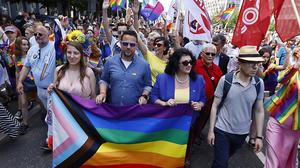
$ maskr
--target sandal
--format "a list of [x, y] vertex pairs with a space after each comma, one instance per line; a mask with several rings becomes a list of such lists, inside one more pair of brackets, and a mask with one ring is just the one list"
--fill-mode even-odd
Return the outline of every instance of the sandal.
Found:
[[250, 138], [248, 142], [249, 147], [251, 147], [251, 148], [255, 147], [255, 138]]

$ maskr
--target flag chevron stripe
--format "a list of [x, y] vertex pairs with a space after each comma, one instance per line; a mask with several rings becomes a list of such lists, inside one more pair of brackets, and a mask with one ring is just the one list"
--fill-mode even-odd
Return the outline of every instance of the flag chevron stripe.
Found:
[[[65, 123], [61, 126], [62, 130], [63, 128], [68, 136], [66, 140], [53, 150], [53, 159], [55, 163], [61, 163], [63, 160], [71, 155], [76, 151], [85, 143], [88, 138], [88, 137], [78, 124], [75, 121], [74, 123], [74, 119], [70, 114], [66, 113], [61, 113], [57, 114], [56, 112], [59, 110], [64, 111], [66, 110], [66, 108], [61, 102], [59, 98], [55, 95], [52, 96], [52, 100], [54, 103], [53, 109], [56, 119], [60, 122], [57, 124], [61, 123]], [[70, 122], [66, 121], [73, 121], [71, 125]], [[56, 135], [56, 132], [54, 132], [54, 135]], [[56, 156], [60, 155], [60, 157]]]
[[[105, 166], [114, 166], [130, 164], [135, 163], [135, 164], [151, 166], [158, 166], [158, 164], [160, 168], [163, 167], [172, 167], [176, 162], [176, 165], [182, 165], [184, 162], [184, 158], [176, 158], [162, 155], [154, 153], [140, 152], [131, 152], [125, 151], [127, 152], [114, 152], [100, 153], [96, 153], [92, 160], [90, 160], [86, 163], [90, 166], [102, 165]], [[126, 156], [131, 159], [126, 160], [122, 160], [117, 164], [111, 163], [110, 159], [116, 159], [121, 158], [126, 155]], [[149, 164], [149, 160], [154, 160], [154, 162]], [[85, 168], [85, 165], [82, 166]]]
[[53, 90], [55, 91], [51, 94], [57, 94], [61, 100], [77, 122], [89, 137], [87, 141], [74, 153], [68, 158], [58, 165], [55, 167], [78, 167], [88, 160], [88, 159], [94, 155], [99, 147], [104, 141], [100, 136], [97, 131], [91, 124], [87, 119], [87, 118], [84, 113], [80, 110], [81, 108], [69, 98], [72, 98], [65, 93], [64, 93], [56, 89]]
[[173, 118], [166, 119], [146, 118], [140, 118], [128, 120], [117, 120], [101, 118], [97, 117], [93, 114], [89, 112], [85, 111], [90, 120], [94, 125], [97, 128], [103, 128], [118, 129], [130, 131], [143, 132], [147, 133], [161, 131], [167, 129], [176, 129], [185, 131], [189, 131], [189, 128], [185, 123], [192, 121], [190, 116], [186, 116]]
[[108, 141], [110, 142], [124, 144], [129, 144], [147, 142], [156, 141], [163, 140], [161, 141], [166, 141], [178, 144], [186, 144], [186, 143], [188, 139], [188, 132], [173, 129], [167, 130], [151, 133], [143, 133], [128, 131], [117, 130], [107, 129], [98, 129], [98, 132], [101, 133], [102, 137]]
[[149, 142], [134, 144], [116, 144], [108, 142], [102, 144], [97, 152], [103, 153], [110, 152], [118, 152], [133, 151], [146, 152], [159, 154], [171, 157], [180, 158], [185, 157], [185, 151], [187, 146], [186, 144], [182, 145], [164, 141], [155, 141], [153, 142]]
[[[150, 122], [159, 120], [163, 122], [173, 120], [169, 124], [181, 123], [183, 128], [189, 128], [191, 117], [193, 112], [189, 104], [180, 105], [170, 108], [166, 108], [159, 106], [152, 105], [138, 106], [123, 106], [122, 108], [105, 105], [95, 106], [95, 102], [91, 107], [91, 101], [84, 99], [77, 98], [56, 89], [52, 94], [52, 97], [57, 94], [65, 108], [59, 108], [54, 104], [54, 128], [56, 132], [60, 133], [59, 136], [54, 136], [54, 150], [60, 146], [68, 138], [72, 138], [75, 144], [79, 139], [74, 139], [69, 130], [66, 126], [70, 125], [73, 129], [76, 122], [88, 137], [82, 146], [72, 153], [70, 157], [66, 158], [59, 164], [52, 167], [78, 167], [83, 166], [102, 167], [107, 165], [109, 167], [120, 167], [124, 166], [133, 167], [149, 167], [168, 164], [166, 167], [183, 167], [187, 145], [187, 140], [189, 133], [189, 129], [184, 130], [176, 129], [169, 129], [167, 124], [162, 124], [158, 127], [166, 127], [163, 129], [149, 128], [149, 130], [161, 130], [157, 132], [145, 132], [127, 131], [123, 129], [126, 124], [113, 129], [103, 129], [103, 125], [95, 125], [95, 121], [88, 119], [92, 116], [115, 122], [123, 121], [144, 119], [148, 117]], [[118, 144], [110, 142], [103, 142], [106, 140], [110, 141], [107, 137], [116, 139], [117, 136], [127, 138], [129, 144]], [[106, 165], [98, 162], [94, 162], [98, 156], [111, 154], [112, 155], [123, 153], [116, 158], [107, 157], [105, 161]], [[55, 116], [59, 115], [67, 113], [73, 117], [73, 121], [68, 118], [64, 118], [68, 121], [57, 120]], [[175, 128], [179, 126], [168, 126], [171, 128]], [[152, 141], [144, 142], [148, 138]], [[140, 163], [143, 158], [147, 160]], [[138, 122], [135, 127], [139, 127]], [[157, 125], [152, 124], [155, 128]], [[141, 136], [140, 141], [138, 136]], [[130, 138], [133, 139], [129, 142]], [[169, 163], [163, 163], [167, 161]]]
[[[191, 115], [192, 113], [191, 108], [189, 105], [185, 104], [178, 104], [176, 107], [176, 111], [172, 110], [175, 108], [166, 107], [156, 108], [160, 106], [156, 105], [148, 104], [142, 106], [138, 105], [124, 106], [115, 106], [107, 104], [103, 104], [100, 106], [96, 104], [94, 100], [88, 100], [81, 98], [78, 96], [72, 96], [75, 101], [79, 104], [81, 105], [81, 107], [90, 112], [101, 116], [105, 118], [110, 118], [126, 120], [127, 119], [131, 119], [143, 117], [163, 118], [167, 118], [178, 117], [184, 115]], [[161, 110], [163, 110], [166, 112], [162, 113], [161, 114]], [[129, 113], [132, 111], [137, 111], [134, 113]]]

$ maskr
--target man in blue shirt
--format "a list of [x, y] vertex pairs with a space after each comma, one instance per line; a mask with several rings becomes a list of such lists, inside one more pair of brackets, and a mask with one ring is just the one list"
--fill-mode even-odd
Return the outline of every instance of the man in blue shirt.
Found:
[[147, 104], [148, 96], [151, 90], [151, 73], [149, 64], [141, 58], [136, 55], [135, 53], [137, 45], [137, 34], [133, 31], [126, 31], [122, 34], [120, 43], [121, 45], [121, 54], [116, 55], [111, 58], [105, 63], [100, 82], [99, 81], [100, 89], [100, 94], [96, 98], [96, 103], [102, 103], [106, 101], [108, 87], [110, 90], [110, 96], [108, 102], [114, 105], [120, 106], [138, 104]]

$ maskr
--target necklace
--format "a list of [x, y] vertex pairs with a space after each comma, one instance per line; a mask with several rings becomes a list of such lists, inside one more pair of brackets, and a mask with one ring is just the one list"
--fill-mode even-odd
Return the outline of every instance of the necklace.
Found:
[[177, 75], [175, 73], [175, 78], [177, 82], [181, 84], [185, 84], [189, 79], [189, 77], [188, 77], [184, 80], [183, 81], [178, 79]]

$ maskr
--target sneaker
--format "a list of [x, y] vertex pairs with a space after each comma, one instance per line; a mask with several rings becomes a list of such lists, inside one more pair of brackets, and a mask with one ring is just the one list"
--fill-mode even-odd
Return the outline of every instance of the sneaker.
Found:
[[44, 150], [45, 151], [52, 151], [51, 147], [50, 149], [47, 143], [45, 142], [43, 142], [40, 146], [40, 148]]
[[18, 120], [22, 120], [22, 114], [21, 110], [17, 110], [16, 114], [13, 116]]
[[23, 124], [21, 124], [19, 130], [19, 134], [22, 135], [26, 134], [28, 130], [28, 127], [30, 126]]

